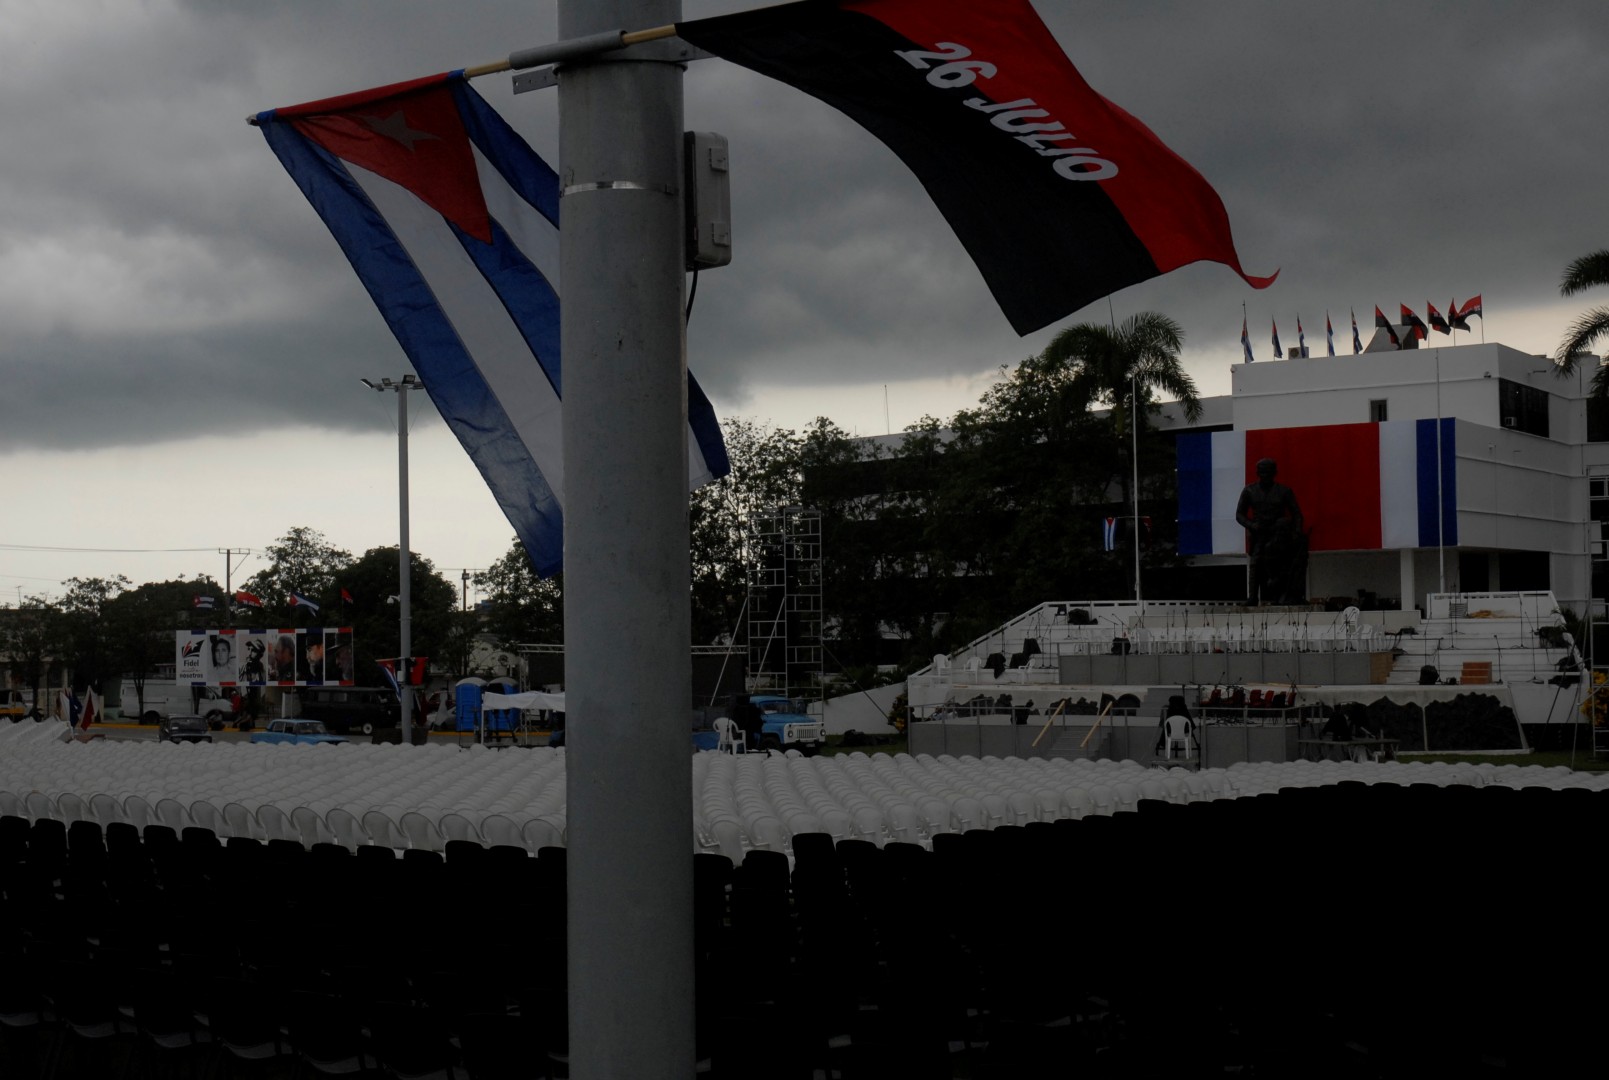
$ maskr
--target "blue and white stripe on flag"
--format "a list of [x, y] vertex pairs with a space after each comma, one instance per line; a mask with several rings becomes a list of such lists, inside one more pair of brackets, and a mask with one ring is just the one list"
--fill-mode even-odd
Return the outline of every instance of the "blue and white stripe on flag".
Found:
[[[267, 141], [332, 232], [423, 381], [432, 400], [481, 473], [542, 577], [562, 570], [564, 484], [558, 294], [559, 200], [556, 174], [466, 82], [459, 71], [260, 114], [255, 119]], [[730, 471], [718, 422], [708, 400], [688, 375], [689, 486], [699, 486]]]

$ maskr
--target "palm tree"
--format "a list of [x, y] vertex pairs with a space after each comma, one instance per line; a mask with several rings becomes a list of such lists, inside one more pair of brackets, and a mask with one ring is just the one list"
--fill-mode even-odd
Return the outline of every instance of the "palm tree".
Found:
[[[1609, 307], [1600, 306], [1584, 312], [1569, 329], [1554, 357], [1560, 376], [1573, 374], [1578, 355], [1585, 355], [1598, 339], [1609, 336]], [[1609, 285], [1609, 250], [1601, 250], [1575, 260], [1566, 269], [1561, 282], [1561, 294], [1568, 297], [1592, 287]], [[1609, 398], [1609, 368], [1598, 366], [1591, 384], [1591, 391], [1596, 398]]]
[[[1150, 402], [1153, 389], [1178, 399], [1190, 421], [1198, 419], [1202, 411], [1198, 389], [1192, 377], [1184, 370], [1180, 356], [1184, 334], [1181, 326], [1168, 316], [1153, 312], [1138, 312], [1115, 327], [1091, 323], [1076, 324], [1057, 333], [1037, 360], [1043, 367], [1065, 371], [1076, 398], [1110, 406], [1114, 435], [1128, 444], [1145, 427], [1145, 406]], [[1129, 487], [1133, 461], [1119, 479], [1125, 504], [1134, 496]], [[1131, 417], [1140, 427], [1130, 432]]]
[[1140, 312], [1124, 320], [1118, 327], [1084, 322], [1064, 329], [1053, 338], [1040, 358], [1047, 366], [1066, 367], [1074, 384], [1090, 402], [1111, 406], [1114, 430], [1120, 435], [1127, 434], [1129, 417], [1135, 406], [1134, 397], [1139, 397], [1138, 422], [1144, 427], [1144, 405], [1150, 402], [1153, 389], [1176, 398], [1184, 407], [1187, 418], [1193, 421], [1202, 413], [1197, 386], [1180, 359], [1184, 333], [1180, 325], [1168, 316], [1153, 312]]

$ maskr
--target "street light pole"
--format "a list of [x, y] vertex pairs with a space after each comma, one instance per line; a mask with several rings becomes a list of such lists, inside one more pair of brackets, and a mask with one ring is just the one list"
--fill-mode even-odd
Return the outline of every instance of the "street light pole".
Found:
[[369, 389], [379, 392], [393, 391], [397, 394], [398, 465], [399, 483], [399, 589], [398, 596], [400, 612], [399, 697], [399, 737], [405, 742], [410, 741], [411, 712], [401, 690], [402, 685], [408, 685], [409, 673], [406, 669], [411, 655], [411, 559], [409, 529], [409, 499], [407, 391], [423, 389], [423, 385], [416, 375], [409, 373], [396, 380], [384, 376], [377, 382], [366, 378], [359, 380]]

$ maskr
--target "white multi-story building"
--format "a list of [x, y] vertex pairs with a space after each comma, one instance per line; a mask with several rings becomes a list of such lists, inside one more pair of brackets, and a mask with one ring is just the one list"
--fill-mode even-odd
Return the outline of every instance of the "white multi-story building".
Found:
[[[1180, 549], [1206, 564], [1244, 559], [1243, 536], [1233, 521], [1234, 502], [1259, 456], [1279, 461], [1279, 480], [1295, 490], [1312, 537], [1307, 596], [1370, 594], [1399, 598], [1402, 608], [1422, 606], [1428, 593], [1552, 590], [1561, 603], [1583, 611], [1593, 595], [1593, 557], [1603, 558], [1602, 528], [1609, 506], [1609, 410], [1587, 399], [1598, 359], [1588, 357], [1570, 377], [1560, 377], [1550, 360], [1493, 343], [1436, 347], [1429, 341], [1417, 349], [1234, 365], [1231, 396], [1211, 401], [1214, 434], [1180, 434]], [[1166, 410], [1159, 427], [1189, 430], [1173, 410]]]

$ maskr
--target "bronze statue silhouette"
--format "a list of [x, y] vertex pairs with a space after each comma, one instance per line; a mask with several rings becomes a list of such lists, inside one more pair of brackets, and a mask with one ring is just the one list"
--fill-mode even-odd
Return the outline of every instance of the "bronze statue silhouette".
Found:
[[1277, 464], [1273, 459], [1265, 458], [1256, 463], [1257, 482], [1244, 487], [1237, 504], [1236, 521], [1247, 531], [1251, 566], [1251, 593], [1248, 604], [1281, 604], [1302, 602], [1305, 583], [1305, 554], [1307, 543], [1302, 516], [1294, 491], [1276, 482]]

